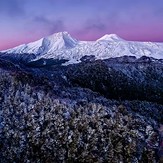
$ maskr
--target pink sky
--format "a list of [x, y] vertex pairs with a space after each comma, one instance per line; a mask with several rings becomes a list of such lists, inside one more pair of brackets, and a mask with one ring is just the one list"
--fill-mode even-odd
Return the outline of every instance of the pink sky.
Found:
[[118, 0], [105, 0], [101, 1], [97, 0], [81, 0], [83, 1], [75, 0], [64, 0], [60, 1], [50, 0], [45, 1], [43, 0], [30, 0], [26, 1], [14, 0], [6, 0], [4, 1], [0, 1], [0, 50], [11, 48], [21, 44], [26, 43], [37, 40], [43, 37], [47, 36], [56, 32], [66, 31], [70, 33], [74, 37], [80, 40], [95, 40], [101, 37], [106, 34], [114, 33], [127, 40], [163, 42], [163, 1], [161, 0]]

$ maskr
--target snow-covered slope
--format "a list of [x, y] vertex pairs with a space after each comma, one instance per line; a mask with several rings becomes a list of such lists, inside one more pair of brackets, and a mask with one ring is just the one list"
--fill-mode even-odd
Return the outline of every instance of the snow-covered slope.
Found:
[[86, 55], [93, 55], [98, 59], [106, 59], [112, 57], [117, 57], [126, 55], [131, 56], [135, 56], [138, 58], [142, 56], [146, 56], [153, 57], [158, 59], [162, 59], [163, 57], [163, 43], [141, 42], [127, 41], [114, 34], [106, 35], [95, 41], [79, 41], [71, 37], [71, 35], [66, 32], [60, 32], [52, 35], [48, 37], [43, 38], [37, 41], [27, 44], [21, 45], [12, 49], [7, 50], [3, 51], [7, 54], [11, 54], [12, 55], [17, 53], [18, 54], [27, 53], [27, 55], [33, 54], [37, 55], [36, 56], [35, 60], [42, 58], [66, 59], [69, 60], [69, 63], [74, 63], [79, 62], [82, 57]]
[[106, 40], [104, 41], [121, 41], [119, 40], [124, 41], [124, 40], [117, 35], [115, 34], [108, 34], [110, 35], [107, 34], [105, 35], [96, 41]]
[[3, 51], [5, 52], [10, 53], [31, 53], [38, 54], [53, 53], [55, 51], [63, 49], [70, 48], [74, 47], [77, 43], [77, 40], [72, 38], [67, 32], [59, 32], [61, 33], [56, 33], [50, 36], [46, 37], [34, 42], [27, 44], [21, 45], [17, 47], [7, 50]]

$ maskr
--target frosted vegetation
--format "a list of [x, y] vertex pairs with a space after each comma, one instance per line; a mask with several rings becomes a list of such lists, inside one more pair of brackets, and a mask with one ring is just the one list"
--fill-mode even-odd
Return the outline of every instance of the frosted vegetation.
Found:
[[[6, 63], [9, 70], [11, 66], [13, 71], [8, 71], [0, 69], [0, 162], [6, 163], [11, 162], [97, 162], [157, 162], [161, 160], [160, 139], [159, 127], [162, 122], [163, 109], [162, 105], [154, 103], [142, 101], [119, 101], [106, 99], [97, 93], [95, 93], [88, 89], [76, 87], [67, 87], [64, 83], [58, 83], [57, 80], [53, 82], [46, 77], [37, 76], [24, 72], [18, 68]], [[96, 71], [101, 69], [97, 66]], [[67, 80], [65, 76], [62, 77]], [[62, 84], [62, 87], [58, 86]]]

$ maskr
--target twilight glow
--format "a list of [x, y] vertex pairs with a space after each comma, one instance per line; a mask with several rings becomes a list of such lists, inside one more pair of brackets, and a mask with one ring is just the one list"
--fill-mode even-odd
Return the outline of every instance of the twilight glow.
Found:
[[13, 47], [23, 43], [27, 43], [31, 41], [34, 41], [42, 37], [58, 32], [63, 31], [67, 31], [74, 37], [81, 40], [94, 40], [106, 34], [114, 33], [127, 40], [150, 41], [163, 42], [163, 0], [0, 0], [0, 50], [1, 50]]

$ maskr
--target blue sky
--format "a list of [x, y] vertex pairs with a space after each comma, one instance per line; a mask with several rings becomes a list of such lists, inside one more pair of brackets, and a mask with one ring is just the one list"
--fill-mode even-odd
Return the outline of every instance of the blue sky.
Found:
[[152, 41], [163, 42], [163, 0], [27, 0], [0, 0], [0, 49], [6, 49], [20, 44], [25, 43], [36, 40], [42, 37], [58, 32], [63, 31], [67, 31], [74, 37], [81, 40], [94, 40], [106, 34], [114, 33], [125, 39], [130, 40], [148, 41]]

